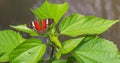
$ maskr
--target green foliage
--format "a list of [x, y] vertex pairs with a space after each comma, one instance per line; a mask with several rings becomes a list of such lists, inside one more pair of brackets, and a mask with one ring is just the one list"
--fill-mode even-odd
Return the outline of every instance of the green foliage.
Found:
[[29, 39], [27, 40], [15, 48], [10, 55], [10, 62], [13, 63], [36, 63], [40, 60], [38, 59], [42, 59], [41, 58], [45, 52], [46, 48], [46, 45], [42, 44], [42, 42], [38, 39]]
[[68, 57], [66, 62], [69, 63], [76, 63], [74, 57]]
[[[35, 31], [34, 30], [27, 27], [25, 23], [25, 25], [12, 26], [11, 24], [11, 27], [17, 30], [22, 31], [28, 33], [32, 36], [45, 36], [49, 37], [46, 45], [39, 39], [34, 38], [24, 39], [20, 34], [13, 31], [9, 30], [0, 31], [0, 62], [3, 62], [10, 61], [10, 63], [41, 63], [45, 61], [45, 62], [54, 63], [120, 63], [120, 54], [116, 46], [113, 42], [99, 37], [93, 34], [100, 34], [104, 32], [110, 28], [111, 26], [117, 22], [119, 21], [117, 20], [109, 20], [100, 18], [93, 16], [85, 16], [78, 14], [73, 14], [63, 19], [60, 23], [58, 27], [59, 29], [59, 33], [56, 29], [56, 25], [63, 15], [67, 12], [68, 8], [69, 8], [67, 3], [66, 2], [62, 4], [52, 4], [50, 3], [46, 0], [41, 6], [35, 9], [31, 9], [31, 10], [36, 17], [40, 20], [48, 18], [52, 18], [54, 19], [54, 23], [46, 31], [46, 33], [40, 34], [39, 34]], [[51, 53], [50, 58], [42, 58], [46, 50], [46, 48], [47, 46], [51, 48]], [[62, 42], [59, 40], [59, 36], [63, 34], [64, 35], [71, 36], [72, 39], [66, 40]], [[67, 59], [62, 60], [60, 59], [64, 56], [62, 55], [66, 55], [65, 58]]]
[[83, 36], [83, 38], [79, 38], [67, 40], [68, 41], [63, 42], [63, 46], [60, 50], [61, 53], [63, 54], [67, 54], [73, 50], [73, 49], [77, 47], [84, 38]]
[[50, 40], [56, 44], [59, 48], [62, 48], [62, 46], [59, 40], [58, 41], [58, 37], [54, 36], [51, 36], [50, 34]]
[[76, 49], [75, 47], [75, 49], [72, 53], [75, 58], [76, 59], [78, 63], [109, 63], [107, 62], [113, 63], [117, 63], [115, 62], [119, 63], [120, 62], [120, 58], [119, 60], [118, 57], [117, 58], [119, 52], [116, 46], [117, 45], [115, 45], [110, 41], [106, 40], [102, 38], [100, 38], [96, 36], [92, 37], [93, 36], [89, 37], [86, 37]]
[[56, 60], [51, 63], [66, 63], [66, 60]]
[[28, 33], [32, 36], [38, 36], [38, 34], [33, 30], [27, 27], [26, 24], [24, 25], [20, 25], [14, 26], [10, 25], [10, 27], [14, 28], [14, 29]]
[[52, 4], [47, 1], [45, 1], [41, 6], [36, 9], [31, 9], [32, 11], [40, 21], [41, 20], [48, 18], [53, 18], [55, 22], [53, 23], [57, 24], [57, 23], [63, 15], [67, 12], [68, 8], [68, 4], [66, 2], [63, 4]]
[[23, 39], [21, 35], [19, 33], [9, 30], [3, 30], [5, 31], [0, 31], [0, 62], [4, 62], [9, 61], [9, 55], [14, 48], [25, 40], [26, 39]]
[[109, 27], [110, 29], [110, 25], [111, 26], [117, 22], [119, 21], [117, 20], [108, 20], [100, 18], [93, 16], [85, 16], [78, 14], [73, 14], [63, 19], [59, 26], [60, 34], [64, 34], [70, 36], [74, 36], [72, 37], [85, 34], [98, 34], [102, 33], [108, 29]]

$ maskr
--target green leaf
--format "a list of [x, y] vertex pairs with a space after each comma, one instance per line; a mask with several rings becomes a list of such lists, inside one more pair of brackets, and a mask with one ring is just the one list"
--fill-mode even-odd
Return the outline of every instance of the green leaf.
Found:
[[69, 16], [62, 20], [62, 21], [59, 26], [60, 34], [62, 34], [75, 37], [76, 36], [86, 34], [98, 34], [102, 33], [112, 26], [114, 24], [119, 21], [115, 20], [108, 20], [100, 18], [93, 16], [85, 16], [78, 14], [73, 14]]
[[38, 63], [42, 63], [46, 60], [42, 59], [38, 61]]
[[120, 63], [120, 54], [110, 60], [103, 62], [106, 63]]
[[84, 38], [84, 37], [81, 38], [71, 39], [64, 42], [63, 42], [62, 46], [64, 46], [58, 50], [56, 54], [56, 59], [59, 59], [61, 56], [61, 54], [66, 54], [70, 53], [73, 49], [77, 47]]
[[62, 48], [61, 42], [59, 41], [57, 36], [51, 35], [50, 34], [50, 39], [54, 44], [55, 42], [55, 46], [56, 45], [60, 48]]
[[29, 39], [27, 40], [15, 48], [10, 55], [10, 62], [13, 63], [37, 63], [41, 58], [44, 54], [46, 49], [46, 45], [42, 44], [40, 40], [38, 39]]
[[38, 36], [38, 33], [37, 33], [33, 30], [29, 28], [25, 25], [20, 25], [14, 26], [10, 25], [10, 27], [14, 28], [14, 29], [28, 33], [32, 36]]
[[11, 30], [3, 30], [5, 31], [0, 31], [0, 62], [4, 62], [9, 61], [9, 55], [14, 48], [25, 40], [25, 38], [24, 40], [20, 34], [15, 32]]
[[74, 57], [69, 57], [68, 56], [67, 61], [66, 63], [76, 63]]
[[120, 61], [120, 56], [119, 58], [117, 57], [119, 52], [116, 46], [116, 45], [113, 44], [113, 42], [100, 38], [96, 36], [92, 37], [86, 37], [80, 44], [72, 53], [73, 57], [74, 56], [78, 63], [110, 63], [108, 62], [113, 63], [117, 63], [115, 62], [119, 63]]
[[66, 63], [66, 60], [56, 60], [51, 63]]
[[63, 46], [60, 50], [62, 54], [66, 54], [70, 53], [73, 49], [77, 47], [84, 38], [84, 37], [81, 38], [71, 39], [64, 42], [63, 45]]
[[60, 58], [62, 54], [60, 50], [59, 49], [56, 53], [56, 59], [60, 59]]
[[40, 7], [35, 9], [31, 9], [32, 11], [40, 21], [41, 20], [48, 18], [53, 18], [55, 22], [55, 24], [59, 21], [62, 16], [66, 13], [68, 9], [68, 5], [67, 2], [66, 2], [62, 4], [52, 4], [50, 3], [46, 0]]

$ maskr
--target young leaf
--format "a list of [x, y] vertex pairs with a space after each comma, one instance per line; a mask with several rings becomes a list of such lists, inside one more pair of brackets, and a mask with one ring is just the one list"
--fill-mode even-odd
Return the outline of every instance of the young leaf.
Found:
[[35, 9], [31, 9], [32, 11], [40, 21], [41, 20], [48, 18], [53, 18], [55, 22], [55, 24], [59, 21], [62, 16], [67, 12], [68, 8], [68, 4], [66, 2], [63, 4], [52, 4], [50, 3], [46, 0], [40, 7]]
[[63, 46], [60, 50], [62, 54], [67, 54], [73, 50], [73, 49], [77, 47], [84, 38], [84, 37], [81, 38], [71, 39], [64, 42], [63, 45]]
[[96, 36], [97, 37], [86, 37], [80, 44], [72, 53], [73, 57], [74, 56], [78, 63], [105, 63], [111, 61], [110, 63], [113, 63], [118, 62], [119, 63], [120, 62], [120, 58], [117, 57], [119, 52], [116, 46], [117, 45], [115, 45], [110, 41], [100, 38]]
[[32, 36], [38, 36], [38, 33], [37, 33], [33, 30], [29, 28], [25, 25], [20, 25], [14, 26], [10, 25], [10, 27], [14, 28], [14, 29], [28, 33]]
[[38, 39], [29, 39], [27, 40], [15, 48], [10, 55], [10, 63], [37, 63], [41, 58], [44, 54], [46, 49], [46, 45], [42, 44], [40, 40]]
[[0, 62], [4, 62], [9, 61], [9, 55], [14, 48], [25, 40], [25, 38], [24, 40], [20, 34], [15, 32], [11, 30], [3, 30], [5, 31], [0, 31]]
[[67, 63], [66, 60], [56, 60], [51, 63]]
[[69, 16], [62, 20], [62, 21], [59, 26], [60, 34], [62, 34], [75, 37], [76, 36], [84, 34], [98, 34], [102, 33], [112, 26], [114, 24], [119, 21], [115, 20], [108, 20], [100, 18], [93, 16], [85, 16], [78, 14], [73, 14]]
[[62, 48], [61, 42], [59, 41], [57, 36], [51, 35], [50, 34], [50, 39], [54, 44], [55, 42], [55, 46], [56, 45], [60, 48]]

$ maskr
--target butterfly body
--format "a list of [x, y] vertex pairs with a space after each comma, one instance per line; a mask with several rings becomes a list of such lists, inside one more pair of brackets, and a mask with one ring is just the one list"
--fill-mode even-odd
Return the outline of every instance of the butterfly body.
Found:
[[40, 34], [45, 33], [48, 27], [52, 24], [54, 20], [49, 18], [48, 19], [44, 19], [41, 21], [40, 22], [37, 20], [30, 22], [27, 26], [32, 29], [39, 33]]

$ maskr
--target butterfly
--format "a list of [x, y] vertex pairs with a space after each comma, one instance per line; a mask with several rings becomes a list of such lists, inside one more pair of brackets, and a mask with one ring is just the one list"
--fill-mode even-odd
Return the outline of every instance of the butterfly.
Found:
[[49, 18], [45, 19], [41, 20], [43, 21], [35, 20], [33, 21], [28, 24], [27, 23], [27, 27], [32, 29], [38, 33], [40, 34], [45, 33], [48, 28], [54, 21], [53, 19]]

